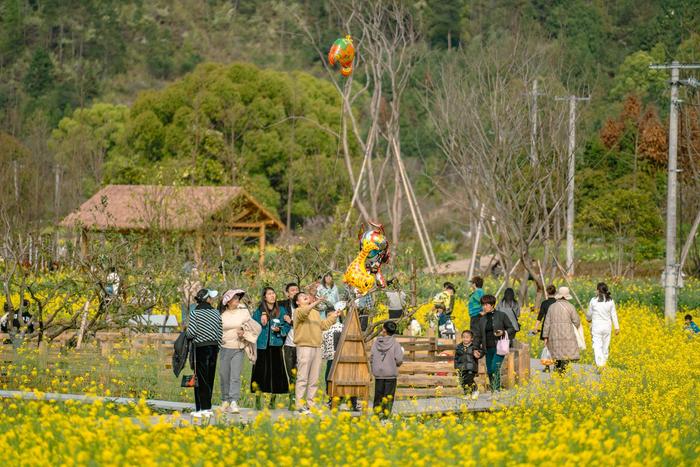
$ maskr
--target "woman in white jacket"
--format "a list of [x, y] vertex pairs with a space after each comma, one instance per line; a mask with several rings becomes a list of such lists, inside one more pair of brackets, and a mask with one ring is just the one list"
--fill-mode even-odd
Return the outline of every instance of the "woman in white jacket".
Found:
[[612, 330], [614, 327], [616, 336], [620, 331], [616, 309], [607, 285], [602, 282], [597, 284], [597, 295], [591, 299], [586, 315], [587, 319], [591, 325], [592, 343], [596, 365], [603, 368], [607, 363]]
[[219, 355], [219, 373], [221, 389], [222, 409], [227, 412], [234, 413], [239, 413], [238, 403], [241, 389], [241, 373], [244, 359], [246, 343], [244, 337], [244, 324], [252, 319], [251, 315], [247, 307], [241, 301], [246, 292], [241, 289], [233, 289], [227, 291], [222, 298], [220, 306], [223, 334], [221, 349]]

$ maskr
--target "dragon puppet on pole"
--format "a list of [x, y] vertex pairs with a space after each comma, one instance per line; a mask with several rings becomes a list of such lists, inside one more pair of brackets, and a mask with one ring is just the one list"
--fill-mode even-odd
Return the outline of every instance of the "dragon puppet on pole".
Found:
[[383, 225], [378, 223], [370, 222], [368, 227], [362, 226], [358, 237], [360, 250], [358, 254], [348, 267], [343, 276], [343, 281], [356, 292], [358, 296], [363, 296], [378, 288], [386, 288], [386, 280], [381, 272], [381, 266], [389, 261], [389, 247], [384, 230]]

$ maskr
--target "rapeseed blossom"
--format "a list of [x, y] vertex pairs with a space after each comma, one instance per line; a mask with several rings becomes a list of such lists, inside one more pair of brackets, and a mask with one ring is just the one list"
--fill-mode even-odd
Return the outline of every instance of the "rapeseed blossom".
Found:
[[[534, 383], [518, 388], [513, 404], [500, 411], [475, 415], [466, 413], [437, 417], [396, 417], [385, 425], [374, 415], [355, 418], [344, 412], [324, 411], [308, 417], [285, 418], [275, 421], [265, 412], [249, 425], [196, 426], [152, 413], [144, 403], [126, 407], [106, 402], [96, 404], [62, 403], [48, 400], [30, 401], [7, 399], [0, 401], [0, 435], [4, 444], [4, 465], [152, 465], [188, 463], [196, 465], [415, 465], [455, 464], [462, 465], [697, 465], [700, 458], [700, 410], [697, 398], [700, 393], [700, 339], [688, 337], [679, 324], [668, 327], [658, 315], [648, 308], [633, 305], [619, 307], [622, 334], [613, 337], [609, 367], [603, 371], [598, 383], [573, 375], [555, 376], [545, 385]], [[90, 379], [90, 374], [70, 376]]]

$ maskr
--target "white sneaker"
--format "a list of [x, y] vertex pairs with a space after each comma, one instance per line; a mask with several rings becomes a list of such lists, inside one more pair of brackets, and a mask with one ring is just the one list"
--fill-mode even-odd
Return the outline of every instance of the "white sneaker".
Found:
[[191, 416], [194, 418], [201, 418], [203, 415], [203, 411], [199, 410], [201, 411], [196, 411], [191, 413]]
[[209, 417], [211, 417], [213, 414], [212, 410], [203, 410], [202, 412], [202, 416]]
[[236, 414], [240, 413], [240, 410], [238, 406], [236, 401], [232, 401], [228, 404], [227, 409], [228, 413], [232, 413]]

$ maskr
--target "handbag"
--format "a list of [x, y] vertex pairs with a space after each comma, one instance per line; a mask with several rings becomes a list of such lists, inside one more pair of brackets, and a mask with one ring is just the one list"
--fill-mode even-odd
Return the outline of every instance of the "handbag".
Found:
[[198, 387], [198, 380], [196, 374], [191, 374], [193, 375], [183, 375], [182, 378], [180, 386], [186, 388], [194, 388]]
[[500, 356], [504, 356], [508, 354], [510, 350], [510, 340], [507, 332], [504, 330], [504, 336], [499, 339], [496, 344], [496, 353]]
[[[196, 370], [197, 372], [196, 361], [196, 354], [192, 354], [194, 355], [194, 374], [190, 375], [183, 375], [182, 377], [180, 386], [186, 388], [198, 388], [198, 380]], [[195, 352], [195, 348], [192, 348], [191, 352]]]
[[574, 329], [574, 334], [575, 334], [579, 350], [585, 350], [586, 348], [586, 344], [582, 325], [580, 323], [578, 327], [576, 327], [572, 322], [572, 325]]

